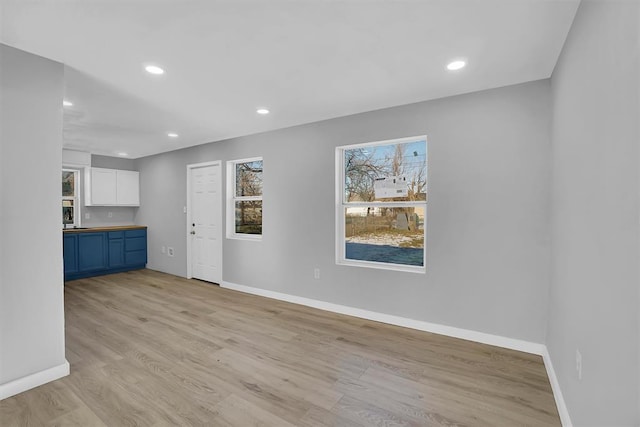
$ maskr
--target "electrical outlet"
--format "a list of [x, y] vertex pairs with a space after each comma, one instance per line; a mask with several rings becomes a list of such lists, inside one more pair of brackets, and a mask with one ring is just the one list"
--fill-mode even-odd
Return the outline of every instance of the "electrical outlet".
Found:
[[318, 268], [314, 268], [314, 279], [318, 280], [319, 278], [320, 280], [320, 269]]
[[113, 217], [113, 213], [112, 212], [108, 212], [108, 218], [112, 218]]
[[174, 255], [174, 249], [173, 247], [169, 247], [168, 246], [167, 251], [168, 256], [173, 257]]
[[185, 205], [183, 208], [183, 213], [187, 214], [185, 213], [187, 213], [187, 208]]
[[161, 246], [161, 253], [164, 254], [166, 253], [166, 246]]
[[579, 350], [577, 348], [576, 350], [576, 368], [578, 379], [578, 380], [582, 380], [582, 356]]
[[90, 219], [90, 213], [88, 212], [86, 212], [84, 216], [85, 216], [85, 219]]

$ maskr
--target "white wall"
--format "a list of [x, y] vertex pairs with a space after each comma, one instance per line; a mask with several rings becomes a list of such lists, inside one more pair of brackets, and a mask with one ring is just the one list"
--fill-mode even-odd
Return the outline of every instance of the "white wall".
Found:
[[60, 182], [62, 143], [62, 124], [63, 68], [61, 64], [33, 55], [0, 44], [0, 237], [0, 399], [12, 382], [49, 369], [65, 365], [62, 250]]
[[[573, 423], [579, 426], [625, 426], [640, 425], [639, 389], [640, 385], [639, 270], [638, 150], [639, 138], [640, 45], [639, 41], [640, 3], [635, 1], [600, 1], [583, 0], [552, 78], [553, 111], [553, 172], [552, 247], [553, 259], [547, 344]], [[576, 349], [580, 350], [583, 360], [583, 378], [579, 381], [576, 370]]]
[[92, 167], [126, 170], [135, 170], [135, 160], [121, 157], [114, 157], [110, 156], [98, 155], [93, 154], [91, 157], [91, 163]]
[[[550, 101], [548, 80], [382, 110], [189, 148], [137, 160], [136, 165], [141, 174], [141, 204], [135, 223], [149, 225], [149, 268], [184, 276], [186, 272], [186, 236], [183, 209], [186, 203], [186, 164], [264, 156], [264, 235], [261, 243], [224, 239], [224, 281], [368, 310], [536, 342], [544, 342], [549, 277]], [[335, 146], [424, 134], [429, 140], [429, 195], [426, 275], [335, 265], [334, 161]], [[162, 245], [176, 248], [173, 258], [159, 252]], [[321, 280], [313, 280], [313, 267], [321, 268]]]

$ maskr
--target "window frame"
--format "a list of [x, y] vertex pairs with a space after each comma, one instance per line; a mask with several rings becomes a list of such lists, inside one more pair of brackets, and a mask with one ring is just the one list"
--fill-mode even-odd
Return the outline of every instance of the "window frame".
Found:
[[[232, 239], [254, 241], [261, 241], [264, 230], [260, 234], [236, 233], [235, 210], [236, 202], [247, 201], [259, 201], [263, 203], [264, 181], [263, 177], [263, 190], [260, 196], [236, 196], [236, 165], [243, 163], [249, 163], [257, 161], [262, 161], [264, 170], [264, 161], [263, 157], [253, 157], [241, 159], [226, 161], [227, 196], [226, 223], [226, 239]], [[262, 218], [262, 226], [264, 227], [264, 215]]]
[[[336, 165], [335, 209], [336, 237], [335, 241], [336, 247], [336, 264], [340, 265], [388, 270], [426, 274], [427, 264], [426, 250], [427, 246], [427, 235], [428, 197], [423, 201], [405, 201], [383, 202], [378, 201], [366, 202], [346, 202], [345, 197], [345, 175], [344, 154], [346, 150], [358, 148], [389, 145], [394, 145], [413, 142], [425, 141], [427, 181], [427, 192], [429, 183], [428, 176], [429, 172], [428, 163], [428, 142], [426, 134], [418, 136], [408, 137], [345, 145], [336, 147], [335, 155]], [[423, 239], [424, 243], [423, 254], [423, 265], [419, 266], [350, 259], [346, 259], [346, 243], [345, 232], [346, 208], [353, 208], [382, 207], [386, 208], [407, 207], [418, 207], [422, 207], [424, 211]]]
[[63, 167], [61, 172], [72, 172], [74, 175], [74, 196], [62, 196], [61, 203], [67, 200], [73, 201], [74, 215], [74, 220], [73, 224], [64, 224], [64, 217], [62, 224], [63, 228], [67, 228], [69, 226], [73, 227], [72, 228], [81, 226], [81, 217], [80, 194], [80, 188], [81, 184], [80, 179], [80, 170], [66, 167]]

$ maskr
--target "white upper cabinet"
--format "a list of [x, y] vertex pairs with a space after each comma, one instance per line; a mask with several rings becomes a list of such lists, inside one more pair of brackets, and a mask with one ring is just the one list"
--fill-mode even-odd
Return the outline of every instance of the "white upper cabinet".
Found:
[[134, 171], [116, 170], [116, 205], [139, 206], [140, 202], [139, 189], [139, 172]]
[[97, 168], [85, 168], [85, 206], [139, 206], [139, 172], [135, 171], [131, 171]]
[[85, 174], [85, 205], [89, 206], [102, 205], [116, 205], [117, 201], [116, 196], [116, 170], [96, 168], [87, 168]]

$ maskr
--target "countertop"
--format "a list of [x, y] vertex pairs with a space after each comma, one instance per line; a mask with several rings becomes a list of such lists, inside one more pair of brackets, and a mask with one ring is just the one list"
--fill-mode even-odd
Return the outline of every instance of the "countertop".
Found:
[[79, 228], [75, 228], [77, 229], [71, 228], [63, 229], [63, 233], [74, 233], [93, 232], [116, 231], [124, 230], [141, 229], [146, 229], [146, 226], [132, 225], [123, 225], [121, 226], [105, 226], [97, 227]]

